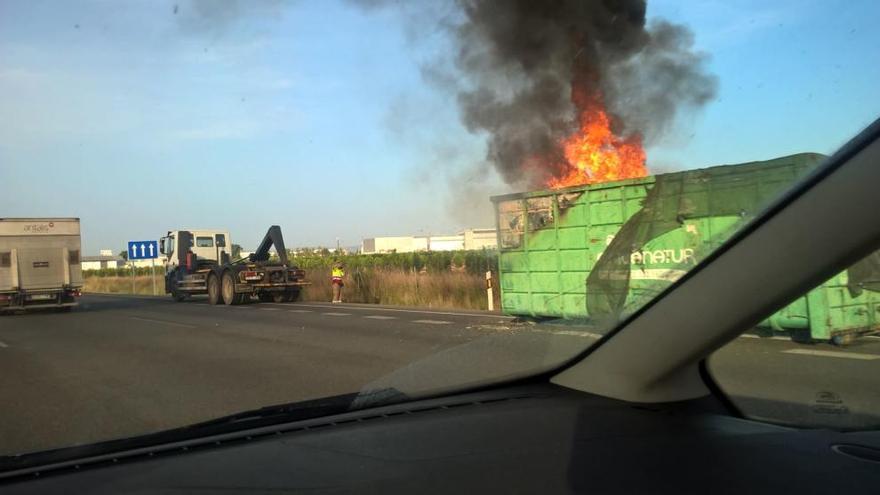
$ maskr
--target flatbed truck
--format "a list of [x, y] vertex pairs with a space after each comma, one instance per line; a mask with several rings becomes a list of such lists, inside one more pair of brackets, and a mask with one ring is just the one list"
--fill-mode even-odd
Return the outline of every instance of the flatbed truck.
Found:
[[[233, 260], [229, 232], [220, 230], [173, 230], [160, 239], [160, 253], [164, 255], [166, 269], [165, 290], [176, 301], [181, 302], [194, 295], [207, 294], [210, 305], [224, 304], [229, 305], [241, 304], [254, 298], [264, 302], [290, 302], [298, 300], [302, 289], [309, 284], [305, 279], [305, 272], [289, 263], [280, 226], [271, 226], [256, 251], [243, 258]], [[270, 249], [274, 246], [278, 261], [272, 259]]]

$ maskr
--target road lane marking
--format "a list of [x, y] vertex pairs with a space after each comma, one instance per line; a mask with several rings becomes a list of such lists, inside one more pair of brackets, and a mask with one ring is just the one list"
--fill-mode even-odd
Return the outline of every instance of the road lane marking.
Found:
[[790, 337], [778, 336], [763, 337], [759, 335], [749, 334], [743, 334], [738, 337], [740, 338], [763, 339], [771, 340], [784, 341], [789, 341], [793, 340]]
[[[581, 337], [595, 339], [597, 340], [603, 337], [604, 335], [596, 333], [583, 331], [571, 330], [544, 329], [532, 328], [522, 329], [522, 330], [528, 332], [536, 334], [557, 335], [561, 335]], [[502, 327], [501, 330], [515, 330], [509, 327], [505, 328]]]
[[288, 312], [293, 313], [310, 313], [314, 311], [310, 310], [303, 310], [300, 309], [296, 310], [288, 310]]
[[370, 316], [365, 316], [363, 317], [367, 319], [386, 320], [390, 320], [397, 319], [397, 317], [392, 316], [374, 315], [368, 315]]
[[9, 346], [5, 343], [1, 341], [0, 342], [0, 348], [8, 348]]
[[133, 316], [128, 316], [129, 320], [130, 319], [138, 320], [147, 322], [163, 324], [168, 325], [189, 328], [196, 328], [196, 326], [188, 324], [167, 321]]
[[[497, 314], [460, 313], [456, 312], [430, 311], [375, 307], [376, 308], [348, 305], [344, 306], [346, 310], [375, 311], [401, 312], [440, 315], [471, 317], [497, 318], [504, 319], [515, 319], [516, 317], [507, 315]], [[290, 304], [278, 304], [283, 306], [295, 306], [317, 308], [326, 309], [339, 306], [321, 305], [313, 305], [298, 303]], [[278, 303], [264, 303], [267, 304], [276, 304]]]
[[414, 323], [430, 324], [439, 325], [451, 324], [452, 322], [448, 321], [436, 320], [430, 320], [424, 319], [426, 320], [414, 320]]
[[789, 349], [791, 350], [782, 351], [783, 353], [814, 356], [831, 357], [864, 360], [875, 360], [880, 359], [880, 355], [832, 351], [804, 349]]
[[352, 314], [348, 313], [330, 312], [324, 312], [326, 313], [321, 313], [322, 315], [329, 316], [349, 316]]
[[280, 309], [278, 308], [269, 308], [263, 307], [265, 308], [259, 308], [260, 310], [267, 311], [280, 311]]
[[560, 335], [565, 335], [582, 337], [586, 338], [599, 339], [604, 335], [590, 332], [585, 332], [565, 330], [560, 330], [558, 331], [552, 331], [549, 333]]

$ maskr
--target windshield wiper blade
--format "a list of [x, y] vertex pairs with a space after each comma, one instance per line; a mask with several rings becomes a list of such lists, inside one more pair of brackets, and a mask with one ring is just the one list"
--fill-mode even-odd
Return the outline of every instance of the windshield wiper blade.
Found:
[[248, 427], [252, 427], [254, 422], [264, 422], [260, 420], [271, 420], [280, 419], [286, 422], [339, 414], [351, 411], [401, 402], [409, 399], [406, 395], [393, 388], [386, 388], [373, 391], [352, 393], [284, 404], [263, 407], [226, 416], [187, 426], [186, 429], [199, 429], [221, 425], [248, 423]]
[[255, 428], [329, 416], [365, 408], [388, 404], [407, 399], [405, 395], [393, 389], [384, 389], [364, 394], [353, 393], [263, 407], [229, 415], [190, 425], [132, 437], [89, 444], [14, 455], [0, 456], [0, 472], [13, 471], [90, 457], [184, 441]]
[[322, 398], [262, 407], [225, 416], [190, 425], [182, 428], [188, 430], [198, 430], [215, 426], [237, 424], [275, 418], [281, 418], [286, 421], [291, 421], [307, 419], [341, 413], [349, 411], [352, 404], [357, 397], [358, 393], [352, 393]]

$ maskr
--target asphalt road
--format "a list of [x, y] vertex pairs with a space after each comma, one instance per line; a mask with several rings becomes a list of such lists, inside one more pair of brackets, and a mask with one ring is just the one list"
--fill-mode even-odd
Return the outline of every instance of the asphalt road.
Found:
[[[496, 314], [311, 303], [276, 304], [268, 303], [211, 307], [203, 299], [174, 304], [170, 299], [89, 295], [83, 297], [81, 306], [71, 313], [35, 313], [0, 317], [0, 455], [47, 449], [142, 434], [201, 421], [257, 407], [353, 392], [415, 361], [446, 356], [464, 344], [480, 341], [504, 343], [519, 335], [526, 345], [511, 348], [501, 357], [471, 360], [462, 374], [497, 372], [504, 377], [504, 366], [539, 365], [532, 354], [543, 354], [544, 362], [553, 362], [590, 345], [596, 337], [572, 328], [512, 324], [510, 319]], [[710, 360], [710, 370], [725, 390], [752, 415], [770, 418], [781, 414], [807, 421], [853, 426], [870, 419], [870, 413], [880, 411], [880, 389], [876, 375], [880, 361], [880, 339], [866, 339], [844, 349], [823, 345], [802, 345], [779, 339], [740, 338]]]

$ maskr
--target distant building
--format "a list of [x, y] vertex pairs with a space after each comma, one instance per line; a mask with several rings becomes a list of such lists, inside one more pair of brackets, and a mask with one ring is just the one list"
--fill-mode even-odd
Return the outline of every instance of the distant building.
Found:
[[144, 268], [154, 266], [164, 266], [164, 263], [161, 257], [154, 259], [148, 259], [130, 260], [125, 263], [125, 266], [128, 267], [132, 266], [139, 268]]
[[403, 252], [413, 252], [417, 250], [424, 250], [424, 247], [418, 249], [416, 243], [416, 238], [412, 236], [395, 236], [393, 237], [379, 237], [363, 239], [361, 252], [365, 254]]
[[423, 251], [444, 251], [467, 250], [493, 249], [497, 248], [497, 237], [495, 229], [467, 229], [454, 235], [408, 236], [396, 236], [365, 238], [362, 243], [360, 251], [365, 254], [418, 252]]
[[111, 255], [89, 256], [83, 256], [81, 259], [81, 270], [96, 270], [108, 268], [118, 268], [124, 266], [125, 260], [117, 256], [113, 256], [111, 251]]
[[484, 229], [469, 229], [465, 230], [461, 233], [464, 238], [464, 249], [468, 250], [493, 249], [497, 249], [497, 233], [496, 229], [482, 228]]

